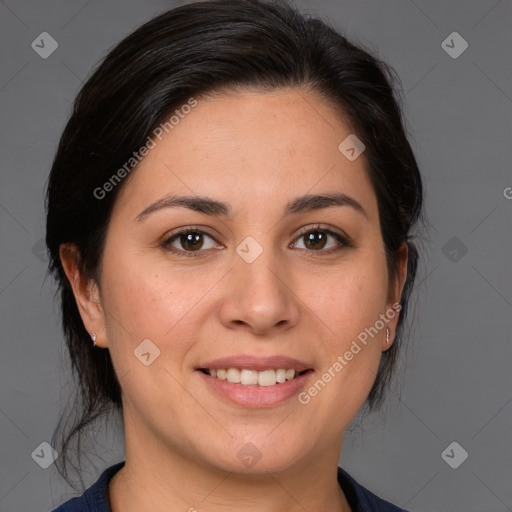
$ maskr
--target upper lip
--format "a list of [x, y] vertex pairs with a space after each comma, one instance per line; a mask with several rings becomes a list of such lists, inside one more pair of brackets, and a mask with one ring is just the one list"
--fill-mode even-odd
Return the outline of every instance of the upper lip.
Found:
[[312, 369], [312, 365], [308, 363], [297, 359], [282, 355], [268, 356], [263, 357], [244, 354], [245, 355], [232, 356], [224, 357], [202, 363], [197, 369], [226, 369], [230, 368], [247, 369], [257, 371], [261, 371], [269, 369], [294, 369], [298, 371], [302, 371]]

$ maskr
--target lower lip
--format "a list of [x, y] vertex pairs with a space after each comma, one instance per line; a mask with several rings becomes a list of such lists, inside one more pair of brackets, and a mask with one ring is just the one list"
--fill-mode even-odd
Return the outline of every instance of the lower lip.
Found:
[[237, 405], [248, 408], [270, 407], [281, 403], [298, 394], [305, 386], [306, 382], [314, 372], [310, 370], [291, 380], [285, 382], [270, 386], [245, 385], [233, 383], [210, 376], [198, 370], [197, 372], [206, 384], [217, 394], [226, 398]]

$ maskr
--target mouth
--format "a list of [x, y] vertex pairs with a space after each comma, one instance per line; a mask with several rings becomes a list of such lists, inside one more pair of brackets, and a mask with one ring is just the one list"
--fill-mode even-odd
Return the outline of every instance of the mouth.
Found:
[[291, 399], [303, 390], [310, 380], [315, 372], [313, 366], [309, 363], [285, 356], [273, 356], [259, 357], [247, 355], [227, 357], [205, 362], [196, 367], [196, 374], [211, 393], [218, 398], [238, 407], [249, 408], [257, 408], [277, 406]]
[[272, 368], [258, 371], [244, 368], [200, 368], [199, 371], [213, 378], [228, 382], [234, 384], [239, 384], [243, 386], [255, 386], [266, 387], [281, 384], [295, 379], [307, 373], [312, 371], [312, 369], [306, 369], [301, 371], [294, 368], [284, 368], [274, 369]]
[[207, 361], [203, 361], [194, 369], [207, 389], [215, 398], [238, 407], [250, 408], [273, 407], [285, 403], [301, 392], [311, 379], [315, 372], [311, 362], [297, 359], [280, 354], [269, 355], [243, 354], [238, 354]]

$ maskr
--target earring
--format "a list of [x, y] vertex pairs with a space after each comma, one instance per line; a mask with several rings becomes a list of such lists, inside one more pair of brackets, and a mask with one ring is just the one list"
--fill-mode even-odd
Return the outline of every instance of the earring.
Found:
[[389, 328], [386, 328], [386, 339], [387, 345], [390, 345], [391, 342], [390, 337], [390, 332]]
[[93, 345], [96, 346], [96, 342], [95, 344], [96, 338], [96, 334], [92, 334], [91, 339], [92, 337]]

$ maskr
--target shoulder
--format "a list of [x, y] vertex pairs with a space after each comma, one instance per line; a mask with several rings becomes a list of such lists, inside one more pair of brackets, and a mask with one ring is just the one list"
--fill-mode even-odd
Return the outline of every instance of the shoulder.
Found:
[[350, 475], [340, 467], [338, 467], [338, 481], [342, 489], [353, 512], [409, 512], [404, 509], [390, 503], [379, 497], [360, 484]]
[[124, 466], [125, 462], [124, 460], [105, 469], [93, 485], [88, 488], [81, 496], [73, 498], [65, 502], [56, 508], [53, 509], [49, 512], [111, 512], [108, 496], [108, 484], [113, 475]]

